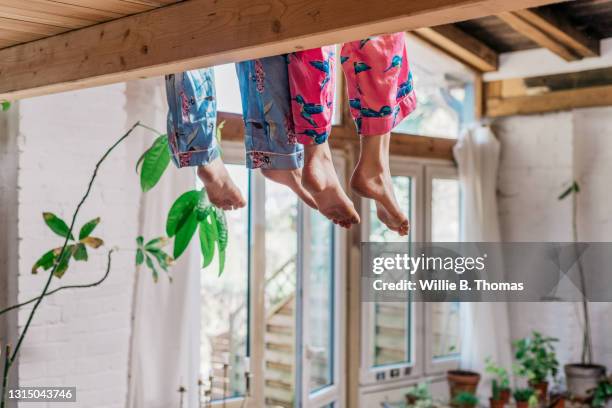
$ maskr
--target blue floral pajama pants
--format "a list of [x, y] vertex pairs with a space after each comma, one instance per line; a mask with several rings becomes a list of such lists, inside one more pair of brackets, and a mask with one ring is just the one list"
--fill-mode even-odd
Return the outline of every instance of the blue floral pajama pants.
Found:
[[[303, 146], [297, 142], [292, 116], [286, 56], [283, 55], [242, 62], [235, 65], [240, 85], [245, 133], [246, 162], [248, 168], [295, 169], [303, 166]], [[219, 156], [219, 148], [216, 136], [216, 127], [217, 111], [213, 68], [205, 68], [166, 76], [166, 91], [169, 108], [167, 123], [169, 143], [173, 161], [179, 167], [206, 165]]]

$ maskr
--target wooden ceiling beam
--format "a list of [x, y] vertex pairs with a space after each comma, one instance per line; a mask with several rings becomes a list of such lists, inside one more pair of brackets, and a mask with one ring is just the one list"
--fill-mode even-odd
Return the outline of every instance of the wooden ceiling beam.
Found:
[[528, 38], [542, 47], [548, 49], [560, 57], [567, 61], [573, 61], [581, 59], [585, 57], [599, 56], [599, 41], [587, 36], [571, 25], [567, 19], [550, 11], [531, 9], [517, 11], [500, 13], [496, 16], [513, 28], [516, 31]]
[[489, 72], [498, 70], [498, 54], [484, 43], [468, 34], [459, 28], [452, 24], [438, 26], [418, 29], [413, 32], [420, 38], [440, 49], [448, 54], [480, 72]]
[[406, 31], [551, 3], [556, 0], [459, 0], [388, 0], [380, 7], [373, 7], [369, 0], [288, 0], [281, 2], [274, 0], [227, 0], [221, 1], [191, 0], [0, 50], [0, 99], [15, 99], [154, 76], [225, 63], [280, 54], [330, 44], [334, 44], [387, 32]]

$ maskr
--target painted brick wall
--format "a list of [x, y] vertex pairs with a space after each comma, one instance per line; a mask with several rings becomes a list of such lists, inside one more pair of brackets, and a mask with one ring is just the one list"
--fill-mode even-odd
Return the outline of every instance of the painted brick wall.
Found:
[[[19, 366], [19, 381], [22, 386], [41, 386], [46, 385], [77, 386], [78, 407], [124, 407], [127, 393], [128, 360], [133, 286], [135, 272], [133, 251], [135, 238], [139, 233], [140, 191], [134, 165], [145, 144], [140, 131], [117, 149], [102, 166], [89, 199], [78, 218], [77, 226], [99, 215], [103, 219], [93, 235], [104, 238], [106, 245], [98, 250], [90, 250], [90, 260], [86, 263], [74, 263], [61, 280], [54, 280], [53, 286], [92, 282], [100, 278], [105, 270], [107, 250], [114, 245], [124, 249], [114, 254], [110, 277], [99, 287], [66, 291], [48, 298], [42, 305], [33, 323], [22, 351]], [[54, 212], [68, 223], [76, 204], [84, 192], [95, 163], [107, 148], [136, 120], [130, 112], [132, 101], [128, 99], [127, 83], [24, 100], [19, 105], [18, 152], [19, 156], [18, 195], [19, 259], [18, 300], [23, 301], [39, 293], [46, 279], [46, 274], [32, 275], [29, 270], [39, 255], [51, 248], [61, 245], [62, 240], [44, 225], [41, 214], [43, 210]], [[20, 312], [18, 318], [19, 329], [24, 326], [28, 309]], [[147, 104], [132, 88], [129, 97], [142, 104]], [[137, 89], [146, 94], [148, 87], [144, 85]]]
[[[498, 190], [500, 220], [503, 239], [507, 241], [570, 241], [572, 236], [571, 227], [571, 204], [569, 200], [558, 201], [557, 197], [572, 179], [574, 170], [581, 186], [579, 198], [579, 239], [586, 241], [612, 241], [612, 193], [609, 180], [612, 168], [612, 108], [592, 108], [554, 114], [510, 117], [496, 122], [496, 132], [502, 143]], [[579, 305], [571, 303], [559, 304], [527, 304], [515, 303], [510, 306], [511, 332], [514, 338], [525, 336], [535, 329], [561, 339], [558, 348], [561, 363], [579, 361], [581, 349], [581, 326]], [[612, 312], [612, 303], [591, 303], [595, 359], [612, 368], [612, 325], [609, 317]]]

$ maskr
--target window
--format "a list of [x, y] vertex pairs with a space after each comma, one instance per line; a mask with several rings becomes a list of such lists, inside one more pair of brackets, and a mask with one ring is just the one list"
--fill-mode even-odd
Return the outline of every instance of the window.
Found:
[[[201, 357], [200, 368], [201, 378], [207, 380], [212, 377], [212, 384], [205, 384], [213, 400], [243, 396], [245, 392], [244, 375], [244, 365], [247, 347], [248, 295], [248, 258], [241, 256], [229, 256], [226, 261], [223, 277], [217, 278], [218, 260], [216, 256], [212, 265], [201, 273]], [[226, 212], [229, 226], [228, 254], [238, 254], [245, 253], [248, 247], [248, 209]], [[241, 165], [228, 165], [228, 171], [242, 192], [248, 191], [248, 171]]]
[[[258, 172], [250, 172], [241, 164], [229, 164], [228, 168], [231, 176], [243, 193], [249, 195], [249, 209], [227, 212], [230, 233], [225, 272], [221, 277], [216, 277], [214, 265], [202, 272], [202, 321], [200, 337], [202, 379], [213, 377], [212, 386], [205, 380], [204, 390], [211, 391], [212, 406], [241, 407], [245, 393], [245, 357], [249, 354], [251, 379], [250, 399], [257, 406], [292, 407], [297, 400], [309, 407], [336, 406], [342, 401], [342, 362], [340, 348], [343, 344], [342, 313], [343, 309], [343, 260], [335, 254], [343, 251], [344, 234], [323, 216], [298, 202], [296, 195], [287, 188], [267, 180]], [[223, 147], [225, 163], [241, 162], [244, 154], [241, 145], [226, 142]]]
[[415, 86], [418, 104], [416, 110], [396, 128], [396, 132], [427, 136], [450, 138], [457, 138], [460, 131], [474, 120], [474, 74], [464, 66], [455, 60], [437, 51], [415, 38], [407, 37], [407, 44], [411, 69]]
[[[377, 389], [377, 384], [408, 380], [443, 372], [449, 368], [458, 366], [458, 360], [461, 344], [460, 334], [459, 303], [433, 303], [411, 302], [408, 297], [405, 302], [372, 302], [363, 304], [362, 315], [363, 344], [361, 381], [365, 388]], [[387, 230], [376, 217], [375, 205], [367, 199], [362, 202], [364, 235], [372, 242], [421, 242], [425, 241], [456, 242], [460, 240], [460, 200], [456, 169], [451, 165], [434, 161], [414, 161], [410, 163], [406, 159], [392, 158], [391, 167], [395, 191], [398, 201], [409, 217], [411, 224], [410, 234], [404, 238]]]

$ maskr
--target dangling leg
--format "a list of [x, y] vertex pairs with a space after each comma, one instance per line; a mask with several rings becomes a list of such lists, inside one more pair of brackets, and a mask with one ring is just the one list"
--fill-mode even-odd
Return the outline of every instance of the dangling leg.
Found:
[[209, 198], [212, 204], [225, 210], [237, 209], [245, 206], [246, 202], [240, 191], [231, 179], [222, 161], [215, 136], [216, 124], [216, 108], [214, 75], [211, 67], [207, 69], [195, 70], [166, 76], [166, 91], [169, 108], [167, 123], [169, 145], [174, 163], [179, 167], [198, 166], [197, 172], [204, 184]]
[[303, 148], [297, 141], [292, 118], [286, 60], [286, 56], [275, 56], [237, 63], [236, 68], [240, 84], [245, 130], [245, 146], [247, 154], [246, 161], [249, 168], [259, 168], [266, 178], [288, 187], [308, 205], [316, 209], [316, 205], [310, 193], [302, 187]]
[[312, 194], [320, 212], [335, 223], [347, 228], [359, 222], [359, 216], [349, 198], [342, 188], [333, 164], [332, 155], [327, 139], [331, 130], [335, 89], [334, 50], [332, 46], [293, 53], [289, 55], [289, 79], [291, 90], [292, 111], [299, 142], [304, 145], [305, 160], [302, 181], [304, 188]]
[[376, 204], [378, 217], [386, 226], [402, 235], [408, 234], [409, 224], [407, 217], [399, 206], [394, 193], [389, 165], [390, 131], [415, 108], [416, 102], [407, 57], [404, 33], [388, 34], [345, 44], [342, 51], [343, 68], [347, 81], [351, 110], [360, 135], [360, 157], [351, 179], [351, 188], [360, 195], [374, 200]]

